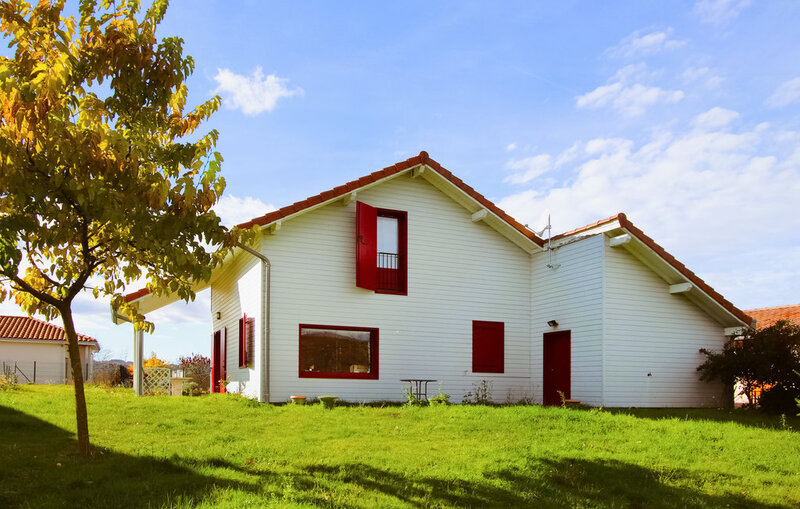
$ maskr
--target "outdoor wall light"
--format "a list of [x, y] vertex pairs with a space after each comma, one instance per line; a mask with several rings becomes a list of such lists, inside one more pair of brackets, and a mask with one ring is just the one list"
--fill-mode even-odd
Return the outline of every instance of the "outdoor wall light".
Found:
[[556, 327], [558, 326], [558, 322], [555, 320], [551, 320], [547, 322], [547, 325], [551, 327]]
[[217, 311], [216, 314], [216, 319], [220, 319], [221, 317], [221, 312]]

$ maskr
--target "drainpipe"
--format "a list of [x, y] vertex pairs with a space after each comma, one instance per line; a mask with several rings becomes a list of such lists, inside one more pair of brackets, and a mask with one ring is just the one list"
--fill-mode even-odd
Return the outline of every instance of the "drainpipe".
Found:
[[262, 286], [265, 290], [262, 294], [262, 313], [264, 325], [262, 328], [261, 341], [261, 359], [262, 371], [260, 379], [260, 385], [259, 402], [265, 403], [269, 403], [270, 399], [270, 385], [269, 381], [271, 373], [269, 364], [270, 360], [270, 286], [271, 263], [268, 258], [261, 253], [247, 246], [240, 246], [243, 250], [260, 259], [262, 263]]

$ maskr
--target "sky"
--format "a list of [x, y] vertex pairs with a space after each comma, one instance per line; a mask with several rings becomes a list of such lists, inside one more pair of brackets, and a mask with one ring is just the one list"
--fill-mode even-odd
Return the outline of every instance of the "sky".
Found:
[[[430, 156], [520, 221], [538, 230], [551, 214], [554, 234], [621, 212], [740, 309], [800, 303], [800, 30], [800, 3], [792, 1], [704, 0], [693, 2], [428, 2], [298, 2], [178, 0], [172, 2], [158, 34], [182, 37], [197, 66], [188, 82], [190, 102], [199, 103], [218, 93], [224, 107], [205, 125], [219, 130], [226, 190], [216, 210], [229, 225], [244, 221], [427, 151]], [[211, 326], [208, 291], [188, 305], [177, 303], [149, 315], [157, 330], [145, 339], [145, 350], [170, 361], [193, 352], [209, 355]], [[132, 326], [111, 324], [108, 302], [83, 296], [74, 305], [77, 330], [100, 340], [102, 358], [132, 358]], [[13, 304], [4, 303], [0, 313], [22, 314]]]

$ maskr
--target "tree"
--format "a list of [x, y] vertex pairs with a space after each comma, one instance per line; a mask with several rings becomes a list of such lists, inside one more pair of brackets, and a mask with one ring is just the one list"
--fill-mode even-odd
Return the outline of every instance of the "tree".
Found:
[[718, 380], [731, 386], [738, 382], [742, 385], [744, 394], [749, 398], [756, 388], [762, 389], [762, 395], [759, 400], [760, 406], [768, 410], [783, 411], [787, 405], [793, 405], [795, 397], [800, 397], [800, 378], [796, 373], [800, 368], [800, 325], [787, 321], [780, 321], [773, 325], [762, 329], [749, 328], [743, 331], [741, 336], [726, 343], [721, 352], [717, 352], [701, 349], [700, 352], [706, 355], [706, 361], [696, 369], [701, 372], [701, 379], [707, 381]]
[[122, 295], [126, 285], [143, 278], [152, 294], [173, 293], [185, 300], [193, 299], [192, 282], [209, 279], [212, 270], [246, 233], [225, 230], [211, 208], [224, 190], [224, 180], [218, 175], [222, 158], [214, 149], [219, 134], [213, 130], [201, 135], [194, 132], [221, 104], [218, 96], [187, 110], [187, 88], [184, 83], [193, 70], [193, 59], [182, 54], [182, 39], [173, 37], [158, 39], [155, 32], [165, 13], [168, 2], [159, 0], [142, 13], [139, 1], [81, 0], [77, 20], [63, 13], [65, 1], [41, 2], [34, 8], [22, 0], [0, 2], [0, 31], [14, 51], [14, 58], [0, 58], [0, 299], [13, 298], [28, 314], [39, 313], [50, 319], [61, 316], [68, 340], [68, 350], [74, 381], [79, 453], [88, 456], [90, 449], [83, 380], [71, 307], [76, 296], [87, 288], [97, 297], [111, 297], [112, 305], [131, 317], [137, 330], [152, 332], [153, 327]]
[[158, 367], [168, 367], [170, 364], [156, 356], [155, 352], [151, 352], [151, 356], [143, 361], [143, 368]]

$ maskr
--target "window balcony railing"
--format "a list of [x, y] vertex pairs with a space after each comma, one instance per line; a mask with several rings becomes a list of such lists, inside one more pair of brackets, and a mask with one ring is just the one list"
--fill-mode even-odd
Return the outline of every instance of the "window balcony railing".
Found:
[[377, 252], [377, 288], [383, 290], [389, 290], [404, 291], [400, 268], [400, 258], [398, 254], [394, 253]]

